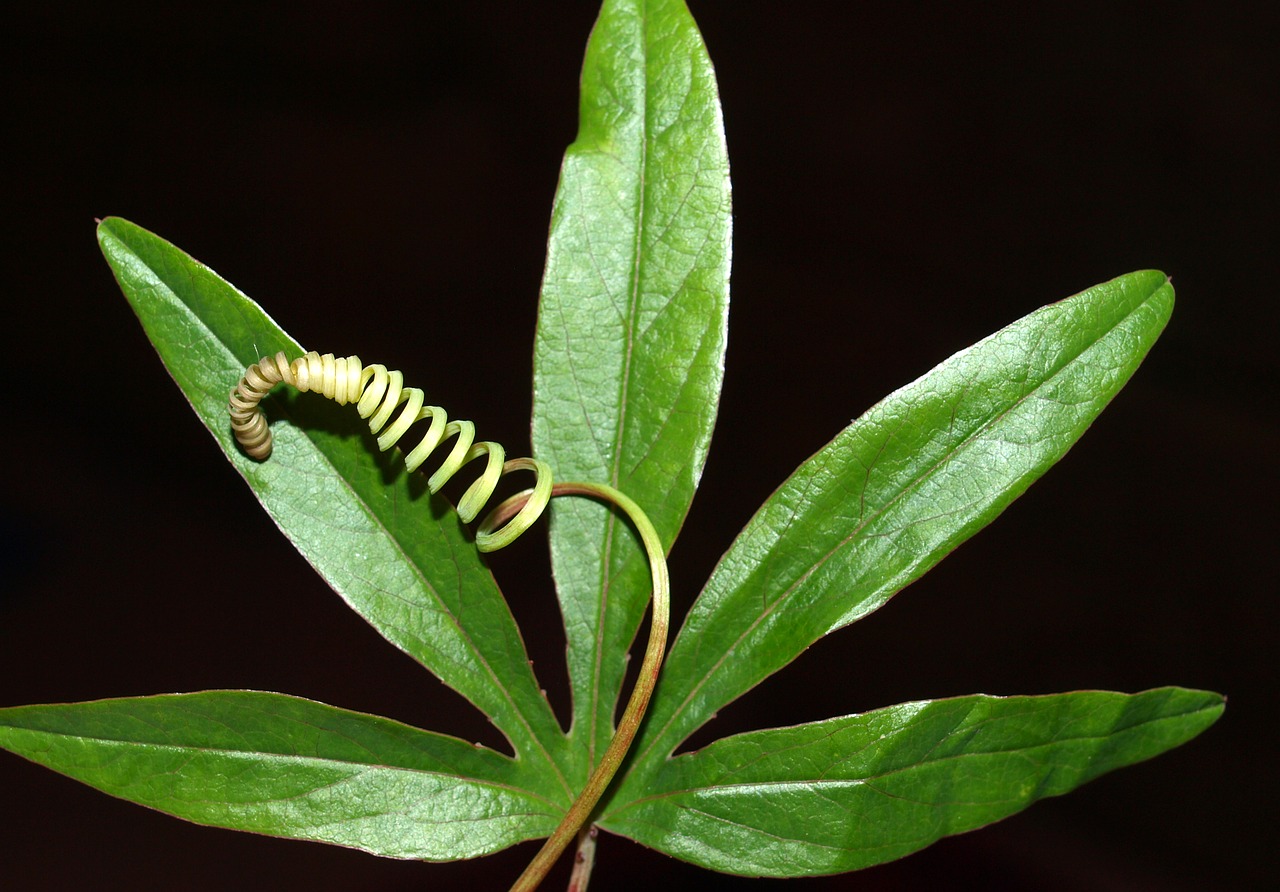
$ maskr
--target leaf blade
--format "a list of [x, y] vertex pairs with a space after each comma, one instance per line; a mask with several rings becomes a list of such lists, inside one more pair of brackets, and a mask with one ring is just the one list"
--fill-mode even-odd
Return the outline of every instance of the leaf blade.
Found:
[[[719, 397], [727, 326], [730, 237], [728, 164], [714, 72], [693, 20], [680, 0], [611, 0], [605, 3], [589, 44], [583, 69], [579, 135], [566, 153], [553, 213], [536, 340], [533, 439], [535, 454], [550, 463], [559, 479], [611, 483], [641, 504], [669, 549], [689, 508], [704, 463]], [[598, 753], [608, 742], [623, 671], [620, 661], [600, 659], [604, 641], [617, 650], [633, 638], [647, 602], [647, 569], [636, 541], [617, 515], [595, 504], [562, 500], [554, 506], [551, 530], [553, 564], [569, 638], [569, 668], [574, 691], [574, 727]]]
[[905, 856], [945, 836], [972, 830], [1014, 814], [1038, 799], [1061, 795], [1105, 773], [1158, 755], [1195, 737], [1215, 721], [1223, 710], [1223, 697], [1209, 692], [1164, 688], [1131, 695], [1092, 691], [1034, 697], [975, 696], [903, 704], [863, 714], [792, 727], [753, 732], [719, 740], [701, 751], [667, 760], [646, 798], [607, 810], [601, 826], [665, 853], [711, 869], [744, 875], [803, 876], [853, 871]]
[[[719, 709], [792, 660], [813, 641], [872, 612], [996, 516], [1065, 453], [1133, 373], [1164, 326], [1172, 307], [1173, 291], [1162, 272], [1144, 271], [1121, 277], [1034, 312], [950, 358], [877, 404], [804, 464], [766, 502], [728, 550], [692, 608], [669, 654], [641, 741], [636, 744], [638, 772], [646, 759], [666, 756]], [[732, 659], [737, 652], [751, 653], [751, 660]]]
[[303, 349], [252, 301], [205, 266], [158, 237], [120, 218], [108, 218], [99, 225], [99, 240], [105, 256], [168, 371], [230, 461], [283, 532], [344, 600], [389, 640], [487, 713], [518, 751], [554, 763], [564, 738], [531, 672], [518, 629], [488, 569], [444, 500], [427, 500], [388, 459], [373, 452], [348, 411], [315, 423], [333, 408], [324, 401], [271, 397], [272, 410], [295, 423], [272, 425], [278, 448], [268, 462], [254, 462], [241, 453], [229, 429], [226, 398], [248, 364], [269, 353], [300, 355]]
[[386, 857], [449, 860], [487, 854], [550, 832], [559, 820], [560, 806], [524, 786], [532, 773], [515, 761], [457, 739], [419, 730], [390, 720], [284, 695], [249, 691], [208, 692], [0, 709], [0, 746], [112, 795], [200, 824], [356, 848]]

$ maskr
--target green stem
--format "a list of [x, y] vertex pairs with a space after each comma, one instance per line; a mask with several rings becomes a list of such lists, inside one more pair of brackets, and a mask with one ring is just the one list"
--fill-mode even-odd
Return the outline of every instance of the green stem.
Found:
[[[532, 892], [541, 882], [572, 839], [582, 830], [589, 835], [592, 829], [586, 826], [594, 809], [618, 770], [637, 733], [657, 681], [665, 649], [669, 626], [670, 599], [669, 578], [662, 545], [657, 532], [641, 508], [626, 495], [608, 485], [588, 483], [559, 483], [553, 487], [552, 496], [577, 495], [595, 498], [615, 505], [627, 514], [639, 534], [649, 559], [653, 587], [650, 634], [638, 677], [614, 736], [587, 783], [556, 829], [511, 888], [511, 892]], [[591, 850], [575, 868], [571, 889], [585, 889], [594, 852], [594, 843], [591, 839]], [[521, 497], [515, 497], [495, 510], [495, 514], [519, 509]]]

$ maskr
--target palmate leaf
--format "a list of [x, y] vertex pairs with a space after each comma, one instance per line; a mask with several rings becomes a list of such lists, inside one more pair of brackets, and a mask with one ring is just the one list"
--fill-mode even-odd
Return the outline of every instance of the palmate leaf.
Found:
[[[668, 551], [686, 515], [703, 467], [720, 394], [727, 324], [730, 223], [728, 164], [714, 72], [699, 33], [682, 0], [606, 0], [592, 34], [583, 67], [579, 134], [566, 153], [553, 212], [535, 347], [533, 438], [535, 454], [551, 465], [558, 479], [608, 483], [642, 504]], [[554, 572], [568, 635], [568, 665], [574, 697], [572, 734], [576, 748], [593, 763], [609, 740], [626, 662], [617, 657], [634, 636], [650, 592], [647, 565], [631, 530], [618, 515], [586, 500], [558, 500], [552, 508], [551, 543]]]
[[99, 241], [105, 256], [166, 367], [221, 448], [283, 532], [346, 602], [387, 638], [484, 711], [526, 761], [541, 768], [527, 772], [530, 788], [567, 806], [572, 799], [571, 787], [558, 768], [566, 742], [529, 666], [524, 646], [506, 603], [463, 526], [443, 502], [427, 498], [392, 469], [392, 457], [381, 457], [357, 423], [317, 423], [317, 412], [330, 408], [322, 398], [271, 397], [268, 415], [290, 422], [273, 425], [277, 448], [269, 461], [257, 463], [242, 454], [230, 433], [226, 401], [247, 364], [279, 349], [294, 357], [303, 351], [255, 303], [209, 269], [162, 239], [126, 221], [110, 217], [99, 225]]
[[1147, 759], [1188, 741], [1213, 723], [1223, 710], [1220, 694], [1166, 687], [1134, 695], [1091, 691], [1033, 697], [972, 696], [906, 704], [801, 726], [747, 733], [717, 741], [699, 752], [663, 761], [642, 798], [608, 809], [600, 822], [608, 829], [679, 858], [720, 871], [745, 875], [798, 876], [852, 871], [902, 857], [945, 836], [968, 831], [1016, 813], [1038, 799], [1060, 795], [1104, 773]]
[[[736, 735], [688, 756], [671, 753], [714, 712], [783, 666], [814, 640], [871, 612], [995, 516], [1062, 455], [1130, 376], [1168, 318], [1173, 293], [1162, 273], [1129, 275], [1027, 316], [885, 399], [804, 464], [761, 509], [721, 561], [679, 636], [626, 774], [595, 813], [602, 826], [687, 860], [726, 872], [790, 876], [850, 870], [898, 857], [949, 833], [963, 832], [1186, 741], [1212, 723], [1223, 707], [1218, 695], [1172, 688], [1132, 695], [1091, 691], [1032, 698], [969, 697], [911, 704], [801, 726]], [[114, 794], [201, 823], [352, 846], [387, 856], [444, 860], [481, 854], [551, 832], [610, 736], [628, 646], [644, 611], [648, 582], [640, 551], [620, 517], [586, 501], [556, 507], [551, 550], [567, 629], [574, 704], [572, 732], [563, 735], [537, 685], [509, 609], [457, 518], [377, 455], [353, 418], [336, 424], [307, 396], [270, 399], [278, 445], [271, 462], [252, 463], [233, 444], [226, 418], [227, 391], [259, 354], [301, 349], [244, 295], [171, 245], [127, 222], [110, 218], [98, 228], [103, 251], [170, 373], [277, 524], [346, 601], [391, 641], [481, 708], [510, 741], [517, 759], [379, 718], [280, 695], [229, 691], [0, 710], [0, 745]], [[566, 157], [554, 212], [536, 344], [534, 444], [560, 478], [613, 484], [644, 505], [668, 550], [689, 508], [707, 451], [723, 371], [730, 230], [728, 169], [714, 75], [697, 31], [681, 0], [606, 0], [584, 63], [581, 132]]]
[[671, 650], [642, 734], [633, 747], [637, 761], [616, 802], [644, 795], [649, 779], [680, 743], [725, 705], [788, 663], [819, 638], [874, 611], [1001, 512], [1067, 451], [1132, 374], [1168, 320], [1174, 292], [1163, 273], [1147, 271], [1124, 276], [1032, 313], [951, 358], [874, 406], [804, 464], [770, 497], [725, 554], [689, 614]]
[[211, 692], [0, 709], [0, 745], [108, 793], [197, 823], [358, 848], [388, 857], [445, 860], [482, 855], [549, 833], [559, 821], [563, 806], [526, 789], [527, 773], [513, 760], [454, 738], [426, 732], [386, 719], [279, 694], [242, 691]]

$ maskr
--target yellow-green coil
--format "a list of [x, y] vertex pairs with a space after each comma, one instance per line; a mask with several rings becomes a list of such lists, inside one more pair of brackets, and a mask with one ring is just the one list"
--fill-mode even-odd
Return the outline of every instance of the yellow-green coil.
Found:
[[416, 421], [430, 419], [430, 425], [418, 443], [404, 453], [407, 469], [414, 472], [446, 438], [457, 437], [452, 450], [426, 482], [431, 493], [437, 492], [468, 462], [487, 455], [485, 471], [463, 493], [456, 510], [465, 523], [473, 520], [493, 493], [501, 476], [516, 470], [533, 470], [536, 481], [520, 511], [498, 529], [493, 529], [500, 506], [484, 518], [477, 528], [476, 545], [480, 551], [493, 551], [509, 545], [536, 521], [551, 498], [552, 474], [545, 463], [528, 457], [506, 461], [503, 446], [491, 441], [474, 442], [474, 425], [469, 421], [451, 421], [442, 407], [424, 405], [423, 390], [403, 386], [403, 374], [380, 365], [364, 366], [358, 356], [338, 357], [310, 352], [290, 362], [282, 352], [251, 365], [230, 395], [229, 408], [233, 433], [248, 456], [260, 461], [270, 457], [273, 438], [259, 403], [275, 385], [283, 382], [302, 392], [316, 392], [341, 404], [354, 403], [361, 417], [367, 419], [381, 451], [394, 447]]

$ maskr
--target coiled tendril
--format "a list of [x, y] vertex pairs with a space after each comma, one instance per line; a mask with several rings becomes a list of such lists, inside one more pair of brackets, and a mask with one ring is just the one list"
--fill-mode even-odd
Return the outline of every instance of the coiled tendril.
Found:
[[[486, 471], [463, 494], [456, 511], [465, 522], [471, 522], [491, 496], [500, 477], [514, 470], [532, 470], [536, 476], [534, 487], [510, 497], [492, 509], [477, 527], [476, 544], [480, 551], [494, 551], [511, 543], [530, 527], [555, 495], [578, 495], [606, 502], [625, 513], [632, 521], [648, 555], [653, 586], [650, 634], [636, 682], [612, 739], [562, 821], [511, 888], [513, 892], [533, 892], [566, 846], [586, 824], [622, 763], [636, 735], [657, 682], [669, 629], [670, 593], [664, 547], [655, 528], [638, 504], [611, 486], [595, 483], [553, 483], [549, 466], [531, 457], [504, 461], [505, 452], [499, 444], [487, 441], [474, 444], [474, 425], [468, 421], [449, 421], [443, 408], [424, 405], [423, 391], [404, 387], [402, 374], [380, 365], [364, 366], [357, 356], [341, 358], [311, 352], [290, 362], [282, 352], [251, 365], [230, 395], [229, 409], [234, 436], [251, 458], [264, 461], [272, 453], [272, 436], [259, 403], [278, 383], [286, 383], [301, 391], [317, 392], [341, 404], [354, 403], [384, 451], [397, 444], [415, 422], [430, 419], [430, 426], [417, 445], [404, 455], [409, 471], [416, 470], [445, 438], [457, 437], [449, 456], [428, 479], [428, 487], [434, 494], [468, 462], [487, 455]], [[585, 858], [593, 835], [584, 831], [580, 858]]]
[[[405, 465], [411, 472], [419, 468], [445, 439], [457, 437], [450, 454], [427, 480], [429, 492], [437, 493], [465, 464], [487, 455], [485, 471], [463, 492], [456, 509], [463, 522], [472, 522], [492, 495], [502, 475], [518, 470], [532, 470], [536, 476], [533, 489], [512, 497], [490, 511], [476, 529], [476, 547], [483, 552], [495, 551], [510, 544], [531, 526], [544, 511], [552, 495], [552, 475], [548, 464], [528, 457], [504, 461], [505, 449], [492, 440], [476, 443], [474, 423], [463, 420], [450, 421], [443, 407], [424, 405], [424, 391], [403, 385], [403, 374], [380, 365], [364, 366], [358, 356], [340, 357], [310, 352], [290, 362], [282, 351], [250, 366], [230, 396], [229, 409], [233, 434], [249, 456], [262, 462], [272, 454], [272, 436], [259, 403], [276, 384], [284, 382], [303, 392], [317, 392], [341, 405], [354, 402], [359, 415], [367, 420], [382, 452], [394, 447], [416, 421], [430, 419], [430, 426], [415, 447], [405, 452]], [[524, 499], [523, 505], [508, 522], [499, 526], [505, 507]]]

